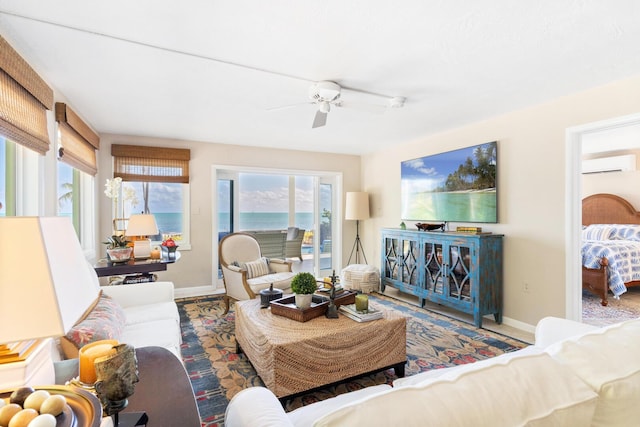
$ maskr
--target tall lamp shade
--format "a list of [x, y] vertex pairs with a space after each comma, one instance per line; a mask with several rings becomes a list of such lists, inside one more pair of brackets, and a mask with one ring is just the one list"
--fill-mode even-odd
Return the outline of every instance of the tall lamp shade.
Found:
[[346, 192], [346, 197], [345, 220], [362, 220], [369, 219], [369, 196], [367, 192]]
[[93, 285], [95, 279], [92, 275], [70, 219], [65, 217], [8, 217], [0, 219], [0, 326], [0, 344], [65, 335], [98, 296], [98, 287]]
[[355, 260], [356, 264], [360, 264], [360, 252], [361, 252], [366, 265], [367, 261], [359, 235], [359, 221], [364, 220], [369, 218], [369, 198], [367, 192], [347, 192], [346, 195], [345, 220], [356, 220], [356, 237], [348, 262], [350, 265], [352, 257], [355, 251]]

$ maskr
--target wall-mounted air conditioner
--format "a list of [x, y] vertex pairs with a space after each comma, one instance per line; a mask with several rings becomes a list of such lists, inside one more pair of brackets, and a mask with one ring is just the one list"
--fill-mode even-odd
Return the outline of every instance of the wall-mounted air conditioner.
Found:
[[610, 172], [617, 172], [636, 171], [636, 155], [632, 154], [628, 155], [614, 156], [610, 157], [591, 159], [582, 161], [582, 173], [584, 174]]

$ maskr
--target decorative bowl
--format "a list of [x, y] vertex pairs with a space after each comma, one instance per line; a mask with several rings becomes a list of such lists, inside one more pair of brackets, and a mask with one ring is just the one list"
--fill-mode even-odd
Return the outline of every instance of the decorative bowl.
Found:
[[133, 248], [129, 247], [123, 248], [117, 248], [107, 249], [107, 253], [109, 258], [111, 262], [116, 263], [126, 262], [130, 260]]

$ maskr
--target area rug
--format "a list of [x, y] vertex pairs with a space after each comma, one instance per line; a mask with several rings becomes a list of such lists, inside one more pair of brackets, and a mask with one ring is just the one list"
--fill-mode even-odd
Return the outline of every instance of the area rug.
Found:
[[[609, 295], [607, 306], [601, 306], [601, 298], [588, 291], [583, 290], [582, 303], [583, 308], [582, 315], [583, 322], [595, 326], [604, 326], [623, 321], [640, 317], [640, 305], [637, 297], [630, 296], [632, 291], [628, 291], [629, 295], [623, 293], [618, 300]], [[633, 293], [637, 293], [635, 289]]]
[[[244, 355], [235, 353], [236, 347], [234, 332], [235, 315], [233, 308], [223, 316], [224, 306], [221, 295], [203, 297], [179, 299], [177, 303], [180, 314], [183, 343], [181, 350], [186, 369], [191, 380], [200, 413], [203, 427], [223, 426], [225, 410], [230, 399], [244, 388], [264, 385]], [[413, 375], [424, 371], [474, 362], [524, 347], [526, 343], [434, 313], [382, 295], [371, 295], [371, 304], [380, 304], [401, 312], [407, 317], [407, 356], [406, 375]], [[391, 384], [396, 377], [393, 369], [365, 376], [287, 400], [284, 409], [290, 411], [301, 406], [353, 390], [384, 383]]]

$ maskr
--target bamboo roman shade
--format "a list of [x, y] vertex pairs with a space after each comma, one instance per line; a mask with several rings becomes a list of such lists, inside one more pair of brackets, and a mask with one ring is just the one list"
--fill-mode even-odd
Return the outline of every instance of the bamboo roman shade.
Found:
[[114, 158], [114, 177], [120, 177], [124, 181], [189, 183], [189, 171], [190, 149], [182, 149], [139, 146], [112, 144], [111, 153]]
[[0, 35], [0, 133], [7, 138], [42, 154], [49, 150], [49, 136], [47, 126], [46, 110], [51, 110], [53, 106], [53, 91], [15, 50], [9, 44], [4, 38]]
[[59, 150], [59, 156], [60, 160], [81, 171], [95, 176], [97, 172], [97, 167], [96, 154], [95, 150], [99, 148], [99, 136], [70, 108], [64, 103], [55, 103], [55, 112], [56, 120], [59, 124], [60, 138], [61, 147]]

